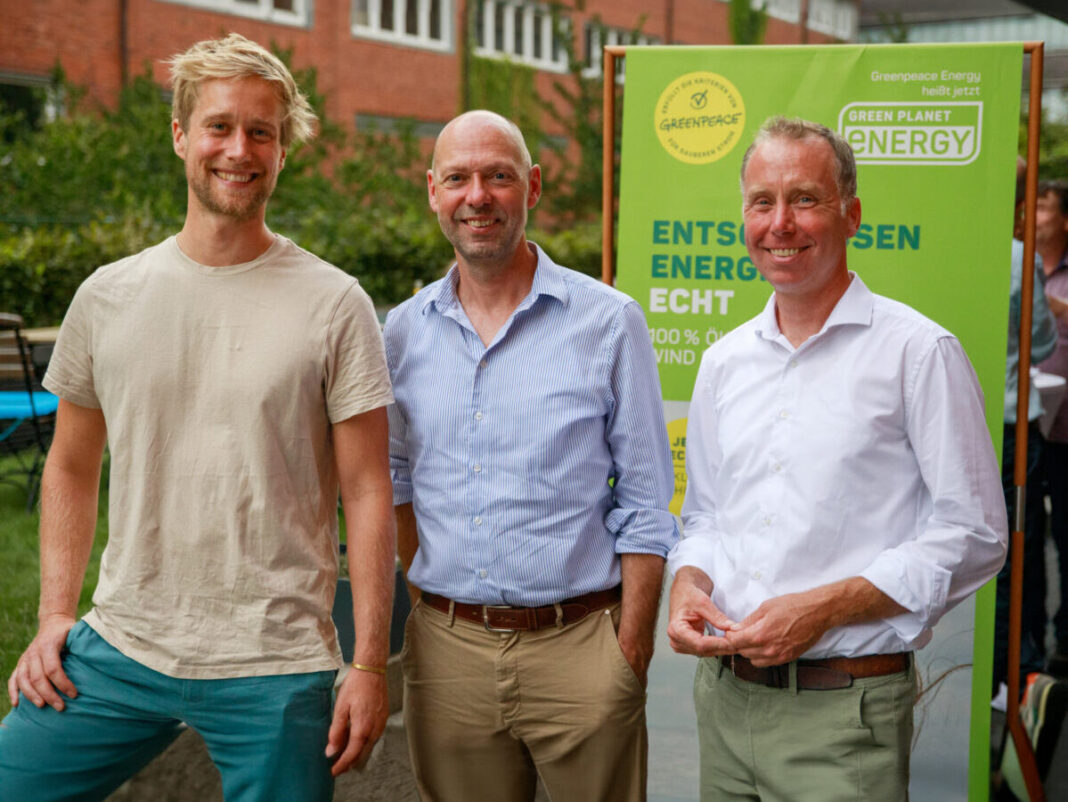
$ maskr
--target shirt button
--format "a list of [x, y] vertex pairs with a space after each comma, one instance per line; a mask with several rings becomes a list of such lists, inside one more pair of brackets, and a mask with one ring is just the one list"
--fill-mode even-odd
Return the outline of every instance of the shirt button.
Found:
[[753, 571], [751, 576], [754, 580], [759, 581], [762, 577], [762, 572], [758, 570], [757, 571]]
[[772, 467], [773, 472], [777, 473], [781, 471], [782, 467], [780, 463], [775, 463]]
[[482, 524], [482, 520], [481, 516], [475, 516], [474, 521], [475, 525], [479, 526]]
[[486, 578], [488, 574], [486, 570], [484, 569], [480, 569], [482, 570], [479, 570], [478, 574], [480, 578]]
[[766, 526], [770, 526], [772, 522], [772, 517], [770, 516], [765, 516], [763, 520], [763, 524]]
[[789, 413], [788, 411], [784, 409], [779, 412], [779, 418], [781, 419], [785, 419], [789, 417]]
[[481, 464], [476, 463], [473, 467], [473, 472], [477, 473], [481, 472], [482, 468]]
[[478, 367], [481, 369], [486, 367], [487, 363], [485, 359], [484, 359], [479, 362]]
[[481, 420], [483, 419], [483, 415], [482, 411], [477, 411], [473, 417], [477, 420]]

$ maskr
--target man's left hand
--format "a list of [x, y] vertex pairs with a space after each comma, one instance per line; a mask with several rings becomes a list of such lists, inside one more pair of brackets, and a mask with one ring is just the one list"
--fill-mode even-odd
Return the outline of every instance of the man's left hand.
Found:
[[326, 756], [334, 759], [330, 772], [335, 777], [354, 767], [360, 768], [366, 763], [376, 742], [384, 731], [389, 713], [386, 676], [353, 668], [348, 673], [339, 690], [328, 737]]
[[756, 666], [778, 665], [798, 659], [830, 628], [829, 605], [824, 593], [818, 588], [806, 592], [782, 595], [765, 601], [752, 613], [725, 633], [724, 637], [738, 653], [746, 657]]

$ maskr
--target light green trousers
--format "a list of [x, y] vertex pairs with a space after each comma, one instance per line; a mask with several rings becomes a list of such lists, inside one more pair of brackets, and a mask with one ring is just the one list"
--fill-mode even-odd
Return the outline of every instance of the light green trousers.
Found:
[[700, 659], [694, 685], [700, 751], [701, 801], [746, 800], [765, 802], [899, 802], [908, 798], [909, 757], [912, 734], [912, 710], [916, 693], [914, 669], [886, 676], [857, 679], [851, 688], [832, 690], [804, 690], [771, 688], [737, 679], [714, 658]]

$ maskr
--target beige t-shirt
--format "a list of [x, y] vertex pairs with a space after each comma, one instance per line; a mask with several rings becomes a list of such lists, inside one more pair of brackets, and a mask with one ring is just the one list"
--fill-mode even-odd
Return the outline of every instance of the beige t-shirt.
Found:
[[337, 479], [330, 424], [392, 402], [380, 331], [370, 299], [354, 279], [281, 237], [256, 261], [228, 267], [205, 267], [184, 256], [173, 237], [138, 254], [98, 269], [80, 287], [66, 315], [44, 383], [48, 389], [75, 405], [103, 409], [111, 452], [109, 534], [88, 624], [122, 653], [155, 670], [178, 678], [221, 678], [336, 669], [340, 655], [330, 614], [337, 576]]

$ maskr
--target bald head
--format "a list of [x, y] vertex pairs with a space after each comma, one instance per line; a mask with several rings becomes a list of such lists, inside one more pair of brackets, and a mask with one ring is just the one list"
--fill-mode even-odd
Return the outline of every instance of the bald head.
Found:
[[447, 239], [453, 244], [461, 271], [478, 270], [487, 275], [515, 269], [520, 276], [533, 269], [532, 256], [526, 244], [524, 232], [529, 210], [535, 206], [541, 194], [541, 174], [539, 166], [533, 165], [521, 133], [514, 124], [497, 114], [486, 111], [472, 111], [457, 117], [443, 129], [435, 144], [432, 166], [427, 172], [428, 200]]
[[496, 129], [506, 136], [513, 144], [520, 162], [528, 174], [533, 163], [522, 133], [516, 124], [499, 114], [486, 110], [473, 110], [464, 113], [451, 120], [443, 129], [436, 140], [432, 159], [431, 170], [433, 170], [443, 148], [448, 146], [454, 142], [475, 140], [485, 135], [486, 129]]

